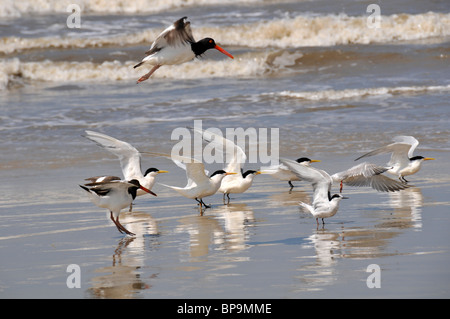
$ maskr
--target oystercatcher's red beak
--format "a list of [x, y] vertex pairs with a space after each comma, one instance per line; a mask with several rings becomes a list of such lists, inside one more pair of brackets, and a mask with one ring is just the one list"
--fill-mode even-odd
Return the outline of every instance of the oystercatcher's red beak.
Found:
[[152, 195], [157, 196], [155, 193], [148, 189], [142, 186], [140, 186], [140, 190], [141, 189], [148, 193]]
[[217, 45], [216, 44], [214, 48], [224, 54], [233, 59], [235, 58], [229, 53]]

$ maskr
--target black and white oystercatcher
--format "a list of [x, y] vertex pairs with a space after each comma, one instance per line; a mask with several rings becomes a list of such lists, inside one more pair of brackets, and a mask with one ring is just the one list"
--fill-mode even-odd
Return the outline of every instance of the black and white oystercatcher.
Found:
[[[96, 182], [85, 184], [84, 186], [80, 185], [80, 187], [86, 191], [90, 199], [96, 206], [108, 209], [110, 213], [110, 217], [120, 232], [130, 235], [136, 235], [128, 230], [119, 222], [119, 215], [122, 209], [129, 207], [136, 196], [137, 190], [140, 189], [155, 196], [156, 194], [144, 187], [140, 185], [139, 181], [135, 179], [128, 181], [115, 180], [118, 178], [112, 176], [110, 177], [105, 177], [103, 182]], [[86, 180], [93, 180], [98, 178], [89, 178]]]
[[206, 51], [210, 49], [215, 49], [233, 59], [234, 57], [215, 43], [214, 39], [210, 38], [205, 38], [197, 42], [194, 40], [189, 21], [184, 21], [188, 17], [183, 17], [175, 22], [161, 33], [152, 44], [150, 48], [146, 53], [147, 56], [139, 63], [133, 67], [136, 68], [146, 64], [153, 65], [152, 69], [146, 74], [141, 77], [137, 82], [138, 83], [142, 82], [148, 79], [157, 69], [163, 65], [173, 65], [185, 63], [201, 55]]
[[[137, 179], [142, 186], [150, 190], [154, 187], [156, 176], [162, 173], [168, 173], [168, 171], [158, 169], [153, 167], [148, 169], [144, 173], [141, 167], [141, 154], [135, 147], [128, 143], [102, 133], [86, 130], [84, 137], [94, 142], [118, 157], [120, 161], [124, 180], [128, 180]], [[140, 196], [146, 194], [143, 190], [138, 189], [137, 196]], [[103, 181], [104, 176], [99, 176], [97, 180], [90, 180], [93, 182], [97, 181], [98, 182]], [[130, 205], [130, 211], [133, 209]]]

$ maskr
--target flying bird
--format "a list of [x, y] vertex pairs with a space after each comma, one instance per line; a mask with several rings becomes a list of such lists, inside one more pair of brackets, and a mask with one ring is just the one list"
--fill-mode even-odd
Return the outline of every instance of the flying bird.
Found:
[[127, 181], [118, 180], [116, 176], [105, 176], [101, 182], [97, 182], [98, 177], [96, 177], [85, 179], [93, 181], [95, 182], [85, 184], [84, 186], [79, 185], [82, 189], [86, 191], [90, 199], [96, 206], [108, 209], [111, 219], [116, 226], [119, 232], [131, 235], [136, 235], [128, 230], [119, 222], [119, 216], [122, 209], [130, 206], [132, 202], [136, 197], [138, 189], [155, 196], [157, 195], [141, 185], [138, 180], [134, 179]]
[[159, 68], [163, 65], [172, 65], [181, 64], [192, 60], [196, 57], [200, 56], [206, 51], [210, 49], [215, 49], [233, 59], [234, 57], [229, 53], [216, 44], [214, 39], [210, 38], [205, 38], [197, 42], [195, 41], [191, 31], [190, 22], [184, 20], [188, 17], [183, 17], [164, 30], [155, 40], [152, 44], [149, 50], [145, 52], [146, 56], [142, 61], [134, 66], [134, 69], [147, 64], [152, 66], [152, 69], [146, 74], [141, 77], [137, 82], [138, 83], [145, 81]]
[[356, 161], [365, 157], [392, 153], [390, 160], [386, 165], [390, 167], [387, 172], [397, 176], [404, 183], [408, 183], [404, 176], [413, 175], [419, 171], [423, 162], [429, 160], [434, 160], [434, 158], [419, 156], [414, 156], [414, 152], [419, 144], [418, 140], [412, 136], [397, 136], [393, 138], [394, 143], [382, 147], [367, 153], [354, 160]]

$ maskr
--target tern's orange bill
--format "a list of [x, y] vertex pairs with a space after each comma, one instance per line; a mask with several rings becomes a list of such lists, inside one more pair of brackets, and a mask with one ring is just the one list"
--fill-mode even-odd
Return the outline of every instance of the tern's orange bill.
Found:
[[219, 46], [217, 45], [216, 44], [214, 48], [221, 52], [222, 53], [233, 59], [235, 58], [229, 53]]

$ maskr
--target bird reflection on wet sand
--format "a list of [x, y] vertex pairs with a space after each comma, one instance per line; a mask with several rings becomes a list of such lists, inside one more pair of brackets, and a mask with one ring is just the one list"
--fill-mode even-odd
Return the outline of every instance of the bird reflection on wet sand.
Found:
[[189, 237], [188, 246], [185, 248], [190, 260], [196, 260], [201, 259], [208, 255], [211, 250], [218, 250], [235, 251], [244, 249], [249, 236], [248, 230], [252, 225], [254, 221], [253, 211], [245, 204], [240, 203], [224, 205], [220, 205], [210, 211], [208, 216], [203, 216], [199, 215], [183, 217], [179, 219], [179, 225], [176, 229], [176, 233], [188, 233]]
[[149, 279], [157, 277], [159, 273], [154, 273], [145, 279], [141, 278], [141, 270], [145, 265], [145, 254], [150, 242], [151, 246], [158, 247], [158, 240], [157, 223], [149, 214], [139, 211], [131, 213], [124, 213], [121, 218], [136, 235], [132, 237], [129, 236], [121, 237], [111, 257], [111, 265], [103, 267], [97, 268], [95, 272], [102, 274], [91, 279], [91, 286], [87, 291], [91, 298], [112, 299], [121, 299], [136, 298], [140, 290], [150, 289]]
[[298, 269], [299, 274], [296, 278], [302, 282], [302, 288], [298, 291], [312, 291], [324, 289], [338, 280], [338, 273], [336, 269], [339, 259], [370, 259], [398, 255], [399, 253], [390, 249], [390, 241], [403, 233], [403, 229], [412, 227], [417, 229], [421, 229], [421, 211], [423, 203], [423, 197], [420, 188], [412, 187], [399, 192], [389, 193], [389, 201], [385, 204], [394, 210], [386, 210], [378, 205], [379, 214], [384, 216], [377, 216], [380, 222], [369, 228], [350, 226], [344, 223], [339, 228], [323, 227], [319, 228], [306, 238], [306, 242], [301, 248], [313, 250], [311, 256], [302, 256], [297, 258], [302, 259], [313, 257], [314, 261], [305, 265]]

